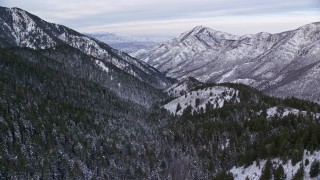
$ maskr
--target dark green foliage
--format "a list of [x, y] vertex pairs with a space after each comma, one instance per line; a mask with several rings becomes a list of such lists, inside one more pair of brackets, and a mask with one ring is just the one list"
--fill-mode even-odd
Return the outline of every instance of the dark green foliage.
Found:
[[269, 160], [267, 160], [265, 165], [262, 171], [262, 173], [260, 179], [261, 180], [268, 180], [272, 179], [273, 169], [272, 162]]
[[195, 105], [197, 108], [200, 104], [200, 100], [201, 99], [197, 98], [195, 100]]
[[232, 174], [230, 173], [228, 173], [224, 171], [216, 175], [213, 179], [214, 180], [233, 180], [234, 179]]
[[192, 117], [192, 107], [191, 106], [187, 106], [183, 111], [182, 116], [184, 118], [188, 118]]
[[285, 174], [283, 166], [280, 164], [276, 170], [274, 172], [274, 180], [285, 180], [286, 178], [286, 174]]
[[316, 160], [311, 164], [310, 175], [311, 178], [316, 177], [320, 174], [320, 162]]
[[[123, 178], [126, 171], [123, 167], [130, 168], [128, 177], [144, 177], [159, 166], [157, 159], [165, 159], [163, 154], [155, 154], [153, 150], [148, 150], [159, 146], [151, 143], [143, 144], [153, 139], [154, 133], [146, 132], [148, 125], [147, 117], [151, 116], [146, 108], [125, 98], [126, 92], [114, 92], [111, 84], [109, 89], [97, 79], [84, 78], [87, 70], [96, 68], [93, 62], [90, 66], [91, 59], [81, 58], [81, 54], [73, 53], [72, 48], [68, 54], [74, 55], [74, 64], [69, 66], [76, 65], [77, 60], [81, 61], [78, 71], [76, 67], [72, 68], [65, 64], [72, 63], [57, 47], [57, 54], [62, 53], [55, 59], [45, 58], [42, 52], [26, 49], [12, 48], [14, 49], [0, 49], [0, 129], [0, 179], [23, 179], [27, 178], [34, 179], [80, 179], [112, 179]], [[141, 91], [135, 102], [153, 102], [147, 92]], [[123, 74], [122, 82], [134, 80]], [[134, 169], [143, 163], [149, 164], [143, 169]], [[147, 149], [146, 153], [140, 153], [140, 147]], [[163, 113], [159, 118], [166, 119], [167, 115]], [[56, 60], [60, 58], [65, 60], [64, 64]], [[110, 162], [116, 162], [117, 166], [110, 166]], [[158, 122], [152, 118], [148, 118], [150, 122]], [[130, 159], [136, 159], [136, 161], [128, 163]], [[135, 85], [130, 89], [135, 92]], [[80, 66], [88, 68], [85, 70], [81, 69]], [[129, 88], [127, 84], [123, 88]], [[120, 98], [118, 93], [123, 94]], [[96, 76], [91, 73], [91, 77]], [[158, 97], [162, 96], [161, 92]]]
[[303, 180], [304, 178], [304, 167], [302, 164], [299, 169], [297, 171], [295, 175], [293, 176], [292, 180]]

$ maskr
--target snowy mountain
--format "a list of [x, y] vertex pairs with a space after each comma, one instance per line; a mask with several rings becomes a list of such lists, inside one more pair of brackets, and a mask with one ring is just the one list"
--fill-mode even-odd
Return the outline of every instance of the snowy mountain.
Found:
[[77, 32], [64, 26], [47, 22], [38, 17], [18, 8], [8, 8], [0, 7], [0, 47], [6, 47], [15, 46], [26, 47], [36, 49], [45, 49], [54, 47], [61, 44], [67, 44], [78, 49], [82, 52], [97, 59], [103, 63], [109, 63], [145, 82], [157, 88], [162, 89], [170, 85], [171, 80], [162, 75], [159, 71], [145, 63], [132, 57], [127, 54], [115, 49], [100, 41]]
[[226, 82], [243, 83], [259, 89], [269, 94], [284, 97], [293, 96], [310, 100], [317, 101], [320, 95], [320, 23], [313, 23], [301, 27], [295, 30], [275, 34], [271, 34], [263, 32], [253, 35], [248, 35], [240, 37], [217, 31], [201, 26], [196, 27], [190, 31], [183, 33], [178, 37], [168, 42], [161, 44], [155, 48], [150, 50], [142, 50], [131, 54], [131, 55], [148, 63], [167, 75], [171, 77], [180, 79], [189, 76], [194, 77], [203, 82]]
[[122, 35], [118, 35], [113, 33], [88, 33], [84, 35], [94, 38], [98, 40], [106, 43], [112, 47], [116, 49], [118, 49], [127, 53], [130, 53], [135, 52], [141, 49], [150, 49], [154, 47], [157, 43], [147, 38], [142, 38], [131, 36]]

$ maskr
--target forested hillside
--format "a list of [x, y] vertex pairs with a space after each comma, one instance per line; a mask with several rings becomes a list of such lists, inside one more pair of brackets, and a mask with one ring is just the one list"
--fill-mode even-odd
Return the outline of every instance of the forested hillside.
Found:
[[[52, 58], [58, 58], [64, 51], [56, 49], [39, 51], [25, 49], [1, 49], [0, 58], [1, 62], [0, 123], [1, 130], [0, 169], [1, 178], [26, 178], [63, 179], [67, 178], [86, 179], [94, 178], [111, 179], [119, 178], [128, 179], [136, 178], [185, 179], [194, 179], [223, 178], [232, 174], [225, 173], [235, 166], [248, 166], [257, 160], [280, 158], [285, 161], [290, 160], [294, 163], [300, 163], [305, 149], [311, 152], [319, 150], [320, 132], [319, 120], [314, 112], [319, 112], [320, 107], [316, 104], [299, 100], [292, 98], [284, 100], [269, 97], [247, 86], [236, 84], [201, 84], [190, 89], [190, 91], [220, 86], [232, 88], [239, 92], [240, 101], [231, 101], [220, 108], [212, 108], [209, 103], [205, 112], [197, 111], [192, 112], [192, 108], [186, 108], [181, 116], [172, 115], [161, 107], [171, 99], [162, 94], [158, 99], [163, 103], [154, 102], [151, 109], [121, 98], [115, 93], [93, 79], [83, 77], [80, 72], [66, 70], [67, 66], [59, 66], [61, 62]], [[307, 111], [307, 116], [301, 116], [289, 115], [281, 118], [276, 116], [267, 119], [266, 109], [274, 106], [295, 108]], [[71, 63], [65, 57], [65, 64]]]

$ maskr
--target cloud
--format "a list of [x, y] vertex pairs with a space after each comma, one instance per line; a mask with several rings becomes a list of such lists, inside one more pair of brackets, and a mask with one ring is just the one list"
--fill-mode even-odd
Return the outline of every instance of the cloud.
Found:
[[167, 39], [175, 36], [198, 25], [204, 25], [216, 30], [227, 32], [238, 35], [251, 34], [257, 33], [262, 31], [274, 33], [295, 29], [303, 25], [320, 20], [320, 14], [316, 14], [308, 12], [295, 12], [293, 13], [287, 14], [267, 15], [269, 16], [257, 15], [252, 16], [244, 15], [235, 17], [233, 16], [214, 17], [198, 18], [181, 18], [165, 20], [149, 21], [137, 21], [121, 23], [109, 24], [80, 28], [80, 31], [85, 32], [115, 32], [127, 34], [133, 34], [143, 36], [148, 36], [160, 39]]
[[[26, 1], [18, 0], [2, 0], [1, 2], [6, 6], [10, 7], [14, 6], [19, 7], [37, 15], [46, 20], [65, 25], [80, 31], [101, 31], [124, 32], [132, 34], [143, 35], [173, 36], [196, 25], [202, 24], [207, 26], [221, 28], [221, 30], [234, 31], [232, 28], [239, 26], [239, 30], [238, 34], [243, 34], [257, 31], [259, 28], [273, 31], [282, 30], [285, 23], [287, 28], [305, 23], [309, 23], [313, 21], [320, 21], [319, 16], [320, 0], [270, 0], [266, 1], [258, 0], [163, 0], [137, 0], [133, 1], [127, 0], [92, 0], [88, 1], [82, 0], [45, 0], [30, 0]], [[308, 15], [298, 16], [294, 14], [298, 12], [308, 12]], [[250, 28], [242, 24], [251, 24]], [[262, 24], [264, 23], [273, 27], [267, 27]], [[272, 16], [276, 17], [276, 20], [272, 20]], [[299, 20], [294, 21], [295, 17]]]

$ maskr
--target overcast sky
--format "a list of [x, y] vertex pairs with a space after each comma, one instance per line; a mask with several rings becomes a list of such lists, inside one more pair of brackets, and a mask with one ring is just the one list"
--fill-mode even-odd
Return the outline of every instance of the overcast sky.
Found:
[[256, 33], [263, 31], [274, 33], [298, 28], [299, 26], [313, 22], [320, 21], [320, 0], [269, 0], [265, 1], [259, 0], [0, 0], [0, 5], [8, 7], [18, 7], [28, 11], [48, 21], [65, 25], [81, 32], [114, 32], [122, 34], [151, 37], [159, 40], [166, 39], [173, 37], [198, 25], [203, 25], [213, 29], [227, 32], [239, 35]]

